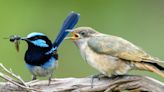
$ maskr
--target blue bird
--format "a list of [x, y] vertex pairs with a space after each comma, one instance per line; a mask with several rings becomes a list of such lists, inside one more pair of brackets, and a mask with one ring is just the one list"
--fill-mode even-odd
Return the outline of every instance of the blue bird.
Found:
[[61, 28], [61, 30], [56, 38], [56, 40], [52, 43], [46, 35], [42, 33], [37, 32], [33, 32], [27, 35], [27, 37], [21, 37], [21, 40], [26, 41], [28, 45], [28, 48], [25, 54], [25, 57], [24, 57], [27, 68], [29, 69], [33, 76], [32, 79], [33, 80], [37, 79], [37, 75], [38, 76], [42, 77], [49, 76], [49, 83], [50, 85], [52, 75], [53, 75], [54, 70], [57, 65], [58, 57], [58, 55], [57, 50], [60, 45], [64, 39], [77, 23], [79, 19], [80, 15], [77, 13], [71, 12], [66, 19], [63, 24]]

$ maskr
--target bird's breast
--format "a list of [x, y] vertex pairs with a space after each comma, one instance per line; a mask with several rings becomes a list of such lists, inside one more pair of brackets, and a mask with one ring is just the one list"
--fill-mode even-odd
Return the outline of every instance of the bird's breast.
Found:
[[36, 65], [37, 66], [45, 64], [52, 56], [53, 58], [52, 54], [44, 54], [46, 53], [42, 51], [32, 50], [27, 50], [24, 58], [26, 63], [32, 65]]
[[51, 58], [44, 64], [39, 66], [31, 65], [26, 63], [27, 66], [30, 71], [33, 75], [40, 76], [47, 76], [53, 73], [53, 72], [55, 68], [56, 66], [57, 68], [57, 63], [58, 63], [56, 59], [52, 57], [53, 58]]
[[114, 70], [116, 66], [117, 60], [117, 58], [110, 56], [102, 54], [97, 53], [91, 49], [90, 49], [88, 45], [83, 45], [82, 47], [81, 45], [80, 51], [82, 56], [84, 60], [86, 60], [88, 64], [92, 66], [92, 67], [96, 69], [102, 73], [106, 75], [109, 75], [110, 76]]

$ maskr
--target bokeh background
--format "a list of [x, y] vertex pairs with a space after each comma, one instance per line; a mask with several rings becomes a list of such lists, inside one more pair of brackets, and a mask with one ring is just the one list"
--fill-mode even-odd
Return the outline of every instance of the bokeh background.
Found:
[[[31, 32], [42, 32], [46, 34], [53, 41], [60, 29], [61, 25], [66, 17], [70, 11], [74, 11], [79, 12], [81, 16], [80, 20], [76, 26], [76, 27], [83, 26], [88, 26], [92, 27], [100, 32], [108, 34], [115, 35], [122, 37], [132, 42], [142, 48], [147, 52], [154, 56], [164, 60], [164, 1], [162, 0], [0, 0], [0, 62], [22, 77], [23, 79], [27, 81], [31, 80], [31, 75], [28, 70], [25, 66], [24, 59], [24, 54], [27, 48], [27, 44], [25, 42], [21, 42], [20, 47], [20, 51], [18, 54], [16, 51], [13, 44], [7, 40], [2, 38], [15, 34], [19, 35], [24, 36]], [[82, 59], [78, 50], [76, 46], [70, 41], [64, 41], [59, 50], [59, 59], [60, 59], [58, 68], [55, 72], [54, 77], [83, 77], [98, 73], [96, 70], [91, 67]], [[164, 82], [163, 78], [153, 73], [141, 71], [133, 71], [129, 74], [147, 75], [155, 78], [159, 80]]]

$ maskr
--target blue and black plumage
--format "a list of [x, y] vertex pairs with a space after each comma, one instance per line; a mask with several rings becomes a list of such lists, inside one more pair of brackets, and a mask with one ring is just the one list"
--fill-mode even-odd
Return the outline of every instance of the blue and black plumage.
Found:
[[69, 30], [73, 29], [73, 28], [77, 23], [79, 19], [80, 15], [77, 13], [71, 12], [68, 16], [64, 22], [58, 35], [56, 38], [56, 40], [52, 43], [46, 35], [42, 33], [36, 32], [31, 33], [27, 35], [28, 36], [20, 39], [23, 40], [27, 42], [28, 44], [28, 48], [25, 54], [25, 57], [24, 57], [26, 65], [32, 74], [33, 76], [33, 80], [37, 78], [37, 76], [42, 76], [40, 77], [49, 76], [49, 83], [50, 83], [52, 75], [52, 74], [54, 70], [57, 65], [58, 55], [57, 50], [59, 46], [70, 31]]

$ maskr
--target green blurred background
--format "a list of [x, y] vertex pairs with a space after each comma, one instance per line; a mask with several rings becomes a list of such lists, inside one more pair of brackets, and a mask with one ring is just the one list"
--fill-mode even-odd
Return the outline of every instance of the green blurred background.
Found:
[[[81, 17], [79, 22], [76, 27], [83, 26], [88, 26], [92, 27], [97, 30], [104, 33], [109, 34], [120, 36], [130, 41], [139, 46], [152, 55], [164, 60], [164, 14], [164, 1], [160, 0], [0, 0], [0, 43], [1, 41], [0, 48], [0, 61], [7, 67], [12, 69], [15, 73], [20, 75], [24, 80], [28, 81], [31, 79], [31, 75], [25, 65], [24, 60], [24, 54], [27, 48], [27, 44], [25, 42], [21, 42], [20, 51], [18, 54], [15, 49], [13, 44], [2, 38], [15, 34], [17, 34], [25, 37], [28, 33], [36, 31], [45, 33], [53, 41], [60, 29], [61, 25], [66, 17], [70, 11], [75, 11], [80, 13]], [[76, 46], [70, 41], [64, 41], [59, 49], [60, 59], [58, 68], [55, 72], [54, 77], [83, 77], [98, 73], [96, 70], [91, 67], [82, 59], [78, 50]], [[147, 75], [157, 79], [161, 81], [164, 81], [161, 77], [153, 73], [140, 71], [133, 71], [129, 73], [132, 74]]]

